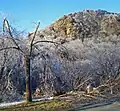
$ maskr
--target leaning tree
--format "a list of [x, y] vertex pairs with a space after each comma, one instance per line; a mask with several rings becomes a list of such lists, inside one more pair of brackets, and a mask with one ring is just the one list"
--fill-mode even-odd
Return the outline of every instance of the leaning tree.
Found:
[[[32, 39], [31, 39], [29, 44], [25, 44], [26, 46], [24, 47], [20, 46], [19, 42], [23, 43], [22, 42], [24, 41], [22, 41], [18, 38], [16, 38], [13, 34], [11, 30], [12, 28], [9, 23], [7, 19], [5, 18], [3, 22], [3, 33], [6, 32], [7, 34], [7, 36], [3, 37], [6, 39], [12, 41], [13, 44], [12, 45], [8, 45], [4, 47], [0, 48], [0, 51], [6, 50], [10, 51], [8, 50], [16, 50], [21, 53], [24, 58], [24, 66], [26, 77], [26, 102], [32, 102], [31, 84], [30, 79], [31, 81], [31, 70], [30, 72], [31, 68], [31, 59], [33, 55], [34, 51], [34, 49], [38, 50], [39, 51], [38, 47], [37, 49], [37, 44], [41, 43], [42, 42], [55, 44], [54, 45], [58, 48], [59, 43], [58, 43], [51, 41], [43, 40], [39, 40], [35, 41], [36, 35], [40, 25], [40, 22], [38, 22], [38, 24], [33, 34]], [[65, 47], [61, 47], [63, 48], [61, 49], [65, 48], [66, 51], [63, 52], [65, 53], [67, 51]], [[67, 52], [66, 55], [68, 55]]]

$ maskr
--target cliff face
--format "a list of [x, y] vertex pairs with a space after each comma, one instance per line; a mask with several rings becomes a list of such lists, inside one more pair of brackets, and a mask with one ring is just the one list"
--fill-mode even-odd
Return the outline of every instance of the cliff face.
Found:
[[54, 23], [48, 27], [44, 30], [40, 31], [44, 36], [51, 36], [51, 38], [55, 39], [61, 37], [61, 39], [70, 39], [74, 40], [77, 39], [81, 39], [82, 41], [83, 42], [85, 38], [90, 38], [95, 37], [93, 38], [101, 37], [105, 37], [113, 35], [115, 35], [119, 36], [120, 34], [120, 14], [118, 13], [113, 13], [102, 10], [95, 10], [97, 11], [91, 10], [86, 10], [79, 12], [66, 15], [65, 15]]

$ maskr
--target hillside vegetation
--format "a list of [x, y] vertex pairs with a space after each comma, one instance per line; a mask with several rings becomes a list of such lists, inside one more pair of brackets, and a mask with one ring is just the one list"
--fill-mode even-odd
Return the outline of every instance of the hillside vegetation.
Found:
[[[35, 45], [32, 49], [32, 53], [30, 57], [30, 68], [31, 76], [30, 74], [31, 79], [30, 79], [32, 87], [32, 97], [39, 97], [43, 96], [45, 97], [56, 96], [70, 92], [83, 91], [85, 94], [88, 85], [89, 85], [97, 89], [90, 94], [96, 97], [96, 95], [101, 97], [111, 97], [109, 96], [115, 97], [120, 95], [120, 13], [113, 13], [102, 10], [95, 10], [97, 11], [89, 10], [85, 10], [83, 11], [65, 15], [49, 26], [44, 29], [38, 31], [35, 38], [34, 43], [40, 41], [53, 41], [48, 43], [42, 42], [38, 44], [33, 44]], [[25, 98], [25, 82], [26, 84], [25, 77], [25, 70], [24, 66], [25, 66], [23, 54], [13, 49], [11, 50], [8, 49], [0, 52], [0, 88], [1, 86], [0, 95], [0, 102], [5, 102], [18, 101]], [[14, 33], [18, 31], [13, 30], [12, 32], [16, 42], [22, 51], [27, 54], [30, 50], [29, 47], [34, 33], [30, 33], [27, 37], [23, 38], [23, 35], [20, 33]], [[10, 36], [6, 33], [5, 35], [1, 34], [0, 45], [1, 48], [8, 47], [15, 47], [14, 42], [6, 37]]]

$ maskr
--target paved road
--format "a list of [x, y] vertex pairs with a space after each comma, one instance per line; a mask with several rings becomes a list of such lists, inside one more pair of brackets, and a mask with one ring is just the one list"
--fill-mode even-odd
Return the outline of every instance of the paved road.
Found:
[[101, 105], [99, 104], [98, 106], [92, 105], [80, 108], [77, 109], [77, 107], [75, 111], [120, 111], [120, 103], [115, 102], [115, 103], [107, 105]]
[[[120, 111], [120, 103], [119, 105], [115, 104], [117, 105], [113, 104], [115, 105], [109, 105], [102, 107], [94, 108], [85, 110], [86, 111]], [[84, 111], [84, 110], [83, 110], [83, 111]]]

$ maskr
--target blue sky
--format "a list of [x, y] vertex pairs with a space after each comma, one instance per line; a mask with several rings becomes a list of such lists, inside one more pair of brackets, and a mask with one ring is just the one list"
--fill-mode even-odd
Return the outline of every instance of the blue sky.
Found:
[[43, 28], [49, 25], [64, 15], [72, 12], [77, 12], [86, 9], [101, 9], [114, 12], [120, 12], [120, 0], [0, 0], [0, 21], [5, 17], [7, 17], [9, 20], [11, 24], [12, 24], [19, 29], [29, 31], [34, 31], [32, 30], [36, 27], [35, 26], [34, 22], [36, 22], [40, 20], [41, 24], [40, 28], [42, 29]]

